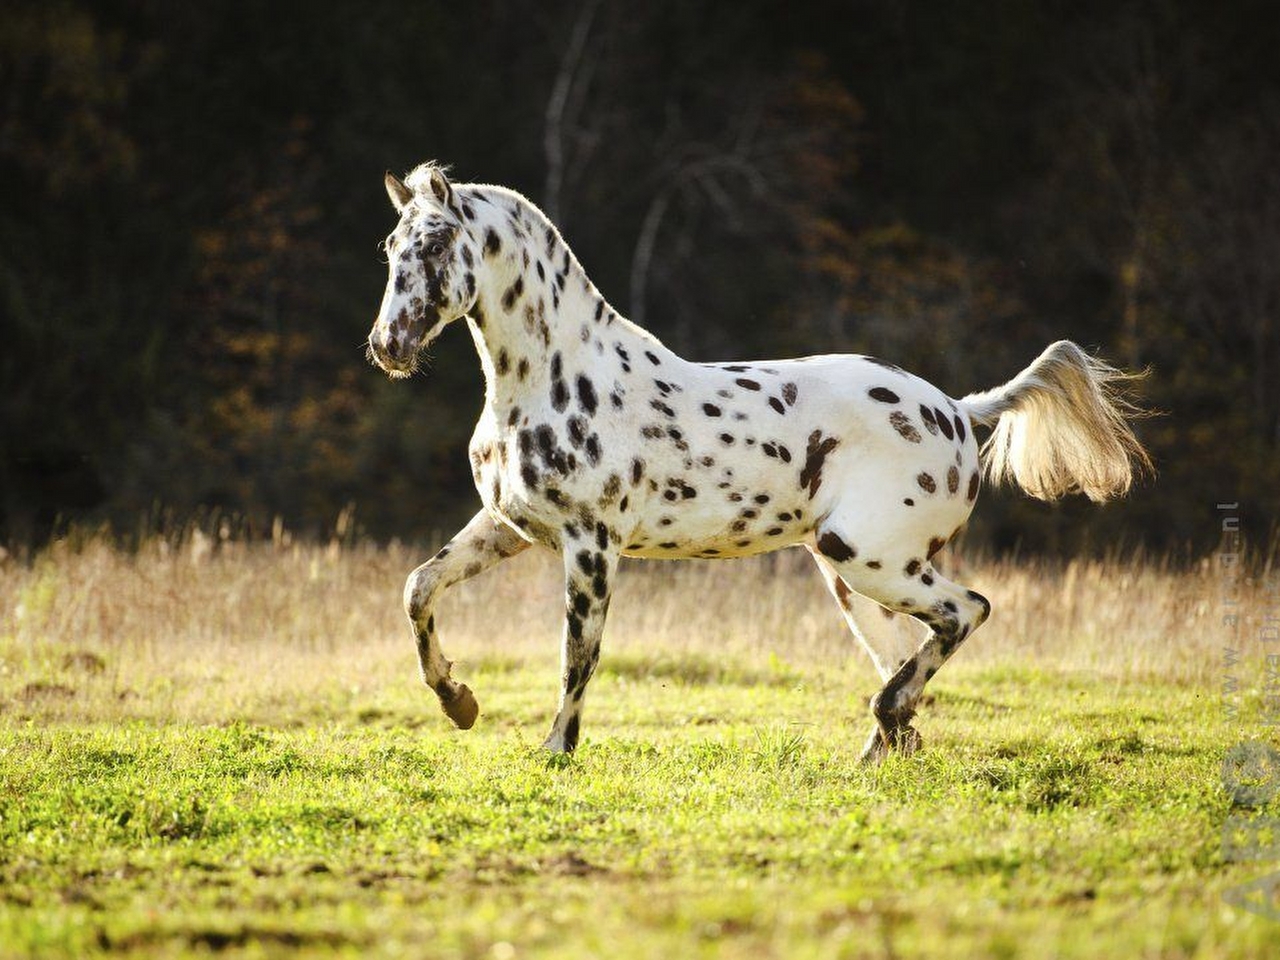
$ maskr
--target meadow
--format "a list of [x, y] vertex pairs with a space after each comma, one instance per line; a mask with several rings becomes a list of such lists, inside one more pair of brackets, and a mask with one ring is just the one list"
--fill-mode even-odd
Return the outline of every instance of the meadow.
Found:
[[[396, 544], [248, 542], [191, 532], [120, 549], [101, 536], [75, 536], [29, 556], [0, 559], [0, 957], [262, 956], [907, 958], [911, 957], [1230, 958], [1277, 956], [1280, 924], [1230, 904], [1230, 891], [1280, 868], [1280, 863], [1229, 855], [1222, 831], [1232, 813], [1258, 823], [1280, 816], [1280, 800], [1233, 812], [1222, 760], [1239, 741], [1256, 739], [1262, 669], [1255, 628], [1275, 602], [1273, 571], [1259, 560], [1228, 584], [1213, 557], [1193, 565], [1137, 555], [1095, 561], [965, 560], [960, 578], [992, 599], [994, 615], [933, 682], [917, 723], [926, 749], [871, 770], [857, 765], [876, 679], [803, 551], [732, 563], [624, 565], [578, 753], [561, 759], [540, 752], [555, 704], [561, 589], [556, 559], [534, 550], [449, 593], [439, 614], [445, 651], [479, 698], [482, 718], [471, 732], [455, 731], [421, 684], [399, 597], [405, 574], [428, 552]], [[1225, 604], [1242, 614], [1239, 664], [1223, 665]]]

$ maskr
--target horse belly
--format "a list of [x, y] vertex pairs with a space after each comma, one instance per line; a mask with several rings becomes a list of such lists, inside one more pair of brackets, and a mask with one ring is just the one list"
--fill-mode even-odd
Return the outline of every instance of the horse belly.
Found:
[[812, 529], [818, 513], [806, 491], [789, 471], [769, 481], [741, 482], [702, 482], [695, 477], [658, 483], [658, 489], [651, 489], [624, 544], [624, 555], [649, 558], [735, 558], [773, 551], [800, 542]]

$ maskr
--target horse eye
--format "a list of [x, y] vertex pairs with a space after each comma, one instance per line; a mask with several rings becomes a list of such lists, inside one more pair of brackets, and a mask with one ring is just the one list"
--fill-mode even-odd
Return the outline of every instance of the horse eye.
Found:
[[429, 253], [433, 256], [438, 257], [443, 255], [445, 249], [443, 244], [437, 241], [429, 245]]

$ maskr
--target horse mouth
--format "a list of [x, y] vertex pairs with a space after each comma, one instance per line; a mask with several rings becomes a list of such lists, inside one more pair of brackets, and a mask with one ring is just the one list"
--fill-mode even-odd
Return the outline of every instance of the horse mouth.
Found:
[[415, 350], [406, 357], [395, 357], [376, 349], [371, 341], [366, 344], [365, 354], [368, 361], [383, 371], [392, 379], [407, 379], [417, 372], [420, 366], [421, 349]]

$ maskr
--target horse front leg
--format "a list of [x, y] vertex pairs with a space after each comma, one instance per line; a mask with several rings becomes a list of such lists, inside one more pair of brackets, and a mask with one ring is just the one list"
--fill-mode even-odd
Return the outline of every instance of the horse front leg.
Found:
[[586, 687], [598, 664], [602, 637], [619, 556], [618, 540], [600, 523], [596, 530], [577, 539], [566, 538], [564, 545], [566, 592], [566, 614], [562, 639], [561, 686], [557, 714], [543, 747], [555, 753], [570, 753], [575, 749], [579, 738], [582, 704]]
[[451, 661], [445, 658], [439, 645], [434, 609], [441, 594], [451, 586], [475, 576], [502, 560], [521, 552], [530, 545], [511, 528], [493, 519], [487, 511], [481, 509], [464, 528], [432, 557], [409, 575], [404, 590], [404, 605], [415, 636], [422, 679], [437, 695], [444, 711], [460, 729], [470, 729], [478, 716], [478, 704], [469, 687], [450, 678]]

